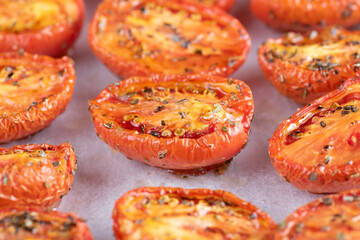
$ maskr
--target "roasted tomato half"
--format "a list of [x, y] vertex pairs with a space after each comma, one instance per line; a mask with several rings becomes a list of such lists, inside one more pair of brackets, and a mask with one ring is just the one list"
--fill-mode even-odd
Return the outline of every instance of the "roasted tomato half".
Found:
[[216, 7], [209, 7], [184, 0], [131, 0], [127, 1], [117, 0], [105, 0], [100, 4], [90, 25], [88, 33], [89, 43], [96, 56], [119, 77], [146, 76], [157, 73], [172, 74], [183, 74], [206, 73], [214, 75], [228, 76], [241, 66], [245, 59], [250, 47], [250, 38], [246, 31], [238, 20]]
[[270, 140], [269, 151], [272, 163], [277, 171], [284, 179], [299, 188], [318, 193], [326, 193], [335, 192], [360, 187], [360, 153], [359, 149], [360, 143], [360, 80], [348, 80], [340, 90], [333, 91], [322, 97], [314, 101], [308, 106], [303, 108], [297, 112], [289, 119], [283, 122], [276, 131]]
[[0, 0], [0, 52], [24, 50], [27, 52], [55, 56], [63, 55], [66, 51], [74, 42], [78, 36], [82, 26], [84, 15], [84, 5], [83, 0], [15, 0], [11, 1], [7, 0]]
[[299, 103], [308, 103], [320, 96], [338, 87], [347, 79], [360, 76], [360, 31], [348, 31], [334, 27], [330, 27], [319, 31], [314, 31], [304, 34], [290, 32], [277, 39], [269, 39], [265, 44], [260, 47], [258, 54], [258, 59], [261, 67], [266, 77], [277, 89], [281, 94], [287, 96]]
[[192, 169], [221, 163], [231, 158], [240, 151], [246, 142], [254, 109], [252, 95], [249, 87], [244, 83], [235, 79], [210, 76], [182, 76], [166, 75], [168, 76], [134, 77], [111, 85], [102, 91], [95, 99], [90, 102], [90, 109], [98, 136], [113, 148], [121, 152], [129, 158], [138, 160], [154, 166], [170, 169]]
[[50, 207], [58, 203], [63, 196], [68, 192], [72, 184], [74, 178], [76, 166], [76, 156], [71, 146], [68, 143], [57, 146], [52, 146], [47, 144], [37, 145], [20, 145], [9, 148], [0, 148], [0, 207], [12, 205], [31, 205], [45, 207]]
[[27, 239], [31, 240], [35, 239], [74, 240], [93, 240], [90, 230], [84, 221], [76, 215], [72, 213], [63, 213], [55, 211], [45, 211], [39, 208], [13, 206], [12, 207], [0, 208], [0, 239], [12, 240]]
[[360, 239], [360, 228], [359, 224], [360, 218], [360, 210], [359, 206], [360, 202], [360, 191], [358, 189], [324, 197], [311, 202], [306, 205], [299, 208], [285, 219], [279, 226], [280, 230], [275, 239], [278, 240], [301, 240], [324, 240], [333, 239], [335, 240]]
[[236, 0], [197, 0], [195, 1], [199, 3], [208, 6], [213, 6], [218, 7], [226, 11], [229, 10], [234, 5], [235, 1]]
[[346, 27], [354, 26], [360, 22], [360, 1], [356, 0], [300, 0], [296, 1], [292, 0], [250, 0], [250, 8], [254, 15], [267, 24], [276, 29], [289, 30], [303, 31], [311, 29], [315, 29], [323, 27], [327, 25], [340, 25]]
[[181, 240], [190, 239], [256, 239], [251, 235], [263, 234], [276, 228], [276, 224], [268, 215], [249, 203], [228, 192], [222, 190], [196, 189], [188, 189], [164, 187], [145, 187], [126, 192], [116, 203], [113, 212], [113, 229], [117, 239], [183, 239]]
[[72, 60], [66, 57], [59, 59], [54, 59], [49, 57], [37, 55], [32, 55], [24, 53], [0, 53], [0, 143], [8, 142], [17, 139], [25, 137], [38, 131], [48, 126], [58, 115], [64, 111], [71, 98], [75, 81], [75, 72]]

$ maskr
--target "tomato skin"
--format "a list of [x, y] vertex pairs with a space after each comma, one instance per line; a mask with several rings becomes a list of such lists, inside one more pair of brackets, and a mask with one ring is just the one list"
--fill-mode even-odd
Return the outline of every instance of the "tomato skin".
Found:
[[[319, 162], [323, 165], [314, 166], [306, 165], [298, 162], [302, 159], [293, 158], [290, 156], [284, 156], [284, 150], [286, 146], [286, 138], [293, 130], [298, 129], [300, 125], [308, 120], [310, 116], [314, 116], [322, 109], [325, 104], [328, 105], [333, 104], [340, 100], [349, 93], [348, 89], [352, 88], [352, 94], [348, 99], [358, 99], [360, 88], [359, 90], [360, 79], [353, 79], [345, 82], [342, 88], [331, 92], [315, 100], [307, 106], [299, 110], [290, 118], [280, 124], [280, 125], [269, 140], [269, 153], [271, 162], [278, 173], [285, 181], [289, 182], [295, 186], [313, 193], [333, 193], [345, 190], [356, 188], [360, 186], [360, 180], [358, 172], [360, 171], [360, 163], [356, 157], [349, 159], [343, 156], [346, 146], [341, 146], [340, 142], [336, 142], [338, 138], [343, 138], [340, 133], [329, 130], [330, 136], [329, 141], [335, 141], [331, 146], [334, 150], [332, 158], [341, 159], [342, 164], [332, 165], [325, 162]], [[320, 141], [311, 142], [311, 138], [303, 147], [312, 146], [313, 150], [323, 147]], [[347, 131], [344, 125], [344, 136], [351, 136], [343, 141], [354, 148], [351, 150], [356, 151], [356, 144], [349, 144], [350, 137], [354, 135]], [[357, 131], [357, 127], [350, 131]], [[309, 161], [312, 159], [305, 159]]]
[[93, 238], [89, 229], [84, 220], [80, 218], [74, 213], [64, 213], [56, 211], [48, 211], [35, 207], [7, 206], [9, 207], [0, 208], [0, 238], [3, 239], [13, 240], [22, 239], [51, 239], [64, 240], [68, 239], [79, 240], [92, 240]]
[[214, 6], [218, 7], [226, 11], [232, 10], [231, 9], [235, 3], [235, 0], [217, 0], [215, 5]]
[[[286, 41], [286, 35], [284, 35], [280, 38], [274, 39], [268, 39], [266, 43], [259, 48], [258, 55], [258, 62], [265, 76], [281, 94], [288, 97], [298, 103], [303, 104], [307, 104], [328, 92], [337, 88], [346, 80], [360, 76], [357, 66], [358, 59], [350, 60], [331, 69], [313, 70], [295, 64], [288, 60], [283, 60], [279, 58], [268, 59], [267, 54], [271, 50], [269, 46], [274, 45], [284, 46]], [[343, 29], [337, 29], [339, 36], [345, 36], [351, 34], [360, 35], [360, 31], [347, 31]], [[326, 28], [319, 31], [319, 35], [325, 34], [335, 28]], [[311, 34], [309, 31], [308, 33], [302, 34], [303, 37], [308, 39]], [[345, 54], [349, 55], [352, 53], [347, 53]], [[304, 55], [305, 58], [308, 57]]]
[[337, 25], [347, 27], [355, 26], [360, 20], [360, 12], [359, 14], [360, 5], [360, 1], [344, 0], [331, 0], [309, 1], [276, 0], [250, 0], [250, 8], [253, 14], [262, 21], [273, 28], [287, 31], [291, 30], [296, 31], [305, 31], [311, 29], [316, 29], [330, 25]]
[[323, 240], [328, 239], [359, 239], [359, 234], [358, 223], [356, 218], [359, 214], [359, 210], [358, 206], [360, 194], [358, 188], [353, 190], [341, 192], [337, 194], [325, 196], [300, 207], [288, 216], [279, 226], [279, 231], [276, 233], [275, 240], [284, 240], [291, 239], [295, 240], [300, 239], [306, 240], [315, 239]]
[[18, 51], [22, 49], [26, 52], [34, 54], [39, 54], [57, 57], [65, 55], [68, 49], [72, 46], [79, 35], [83, 24], [85, 13], [85, 8], [83, 0], [74, 0], [78, 7], [79, 15], [75, 22], [64, 24], [59, 24], [55, 26], [49, 27], [39, 30], [30, 30], [23, 32], [16, 33], [12, 33], [0, 31], [0, 52]]
[[[40, 102], [33, 106], [29, 107], [26, 111], [16, 112], [10, 115], [0, 117], [0, 143], [4, 143], [25, 137], [37, 132], [46, 127], [60, 114], [64, 111], [71, 99], [76, 78], [75, 74], [74, 63], [69, 57], [63, 57], [59, 59], [54, 59], [50, 57], [38, 55], [33, 55], [25, 53], [22, 55], [18, 55], [18, 53], [10, 52], [0, 54], [1, 61], [3, 61], [10, 65], [22, 65], [32, 67], [36, 66], [38, 69], [40, 65], [44, 68], [50, 68], [64, 70], [64, 81], [57, 92], [48, 96]], [[21, 96], [18, 100], [20, 104], [22, 100]]]
[[[199, 189], [187, 189], [168, 187], [143, 187], [129, 191], [116, 201], [113, 213], [113, 228], [116, 239], [162, 239], [166, 230], [170, 235], [175, 235], [180, 239], [258, 239], [272, 230], [276, 229], [276, 224], [270, 217], [255, 206], [237, 197], [231, 193], [221, 190]], [[228, 209], [231, 217], [235, 216], [238, 220], [243, 219], [244, 227], [231, 227], [236, 223], [227, 222], [227, 227], [222, 226], [226, 220], [226, 214], [222, 212], [221, 208]], [[164, 222], [163, 229], [158, 228], [156, 233], [146, 228], [148, 223], [150, 228], [153, 221]], [[199, 210], [203, 206], [205, 211], [200, 214], [198, 209], [192, 210], [192, 204], [199, 205]], [[163, 208], [158, 211], [151, 210], [152, 205]], [[170, 201], [175, 199], [180, 200], [177, 204]], [[222, 202], [220, 209], [216, 205], [220, 202]], [[132, 208], [136, 208], [136, 212], [132, 213]], [[210, 215], [210, 219], [206, 220], [206, 215]], [[200, 203], [196, 201], [204, 201], [208, 203]], [[177, 229], [172, 232], [175, 225]], [[215, 220], [212, 220], [212, 214]]]
[[[58, 202], [69, 190], [73, 182], [76, 166], [76, 156], [70, 144], [65, 143], [58, 146], [52, 146], [48, 144], [34, 145], [36, 144], [24, 145], [17, 145], [10, 148], [0, 148], [0, 164], [1, 168], [0, 175], [1, 181], [0, 190], [1, 194], [0, 199], [0, 207], [12, 205], [34, 206], [45, 207], [50, 207]], [[35, 154], [39, 154], [36, 158], [46, 159], [37, 163], [33, 158]], [[15, 155], [9, 159], [5, 157], [10, 154]], [[24, 158], [22, 156], [22, 154], [28, 155]]]
[[[100, 103], [105, 102], [114, 94], [108, 89], [126, 89], [130, 86], [137, 84], [154, 87], [173, 82], [186, 84], [195, 83], [200, 86], [206, 83], [219, 83], [227, 84], [228, 79], [220, 77], [210, 76], [196, 76], [156, 75], [151, 77], [133, 77], [109, 86], [102, 91], [96, 98], [89, 103], [91, 113], [97, 135], [115, 150], [119, 151], [129, 158], [138, 160], [153, 166], [169, 169], [193, 169], [213, 165], [224, 162], [240, 152], [246, 142], [254, 110], [253, 103], [252, 94], [249, 87], [241, 81], [234, 79], [232, 84], [237, 84], [243, 86], [240, 92], [239, 99], [232, 104], [233, 108], [237, 114], [241, 114], [242, 119], [231, 126], [225, 132], [217, 128], [212, 132], [198, 138], [179, 138], [177, 135], [170, 138], [160, 138], [147, 134], [143, 134], [133, 130], [124, 129], [116, 123], [110, 128], [105, 125], [111, 121], [106, 116], [102, 116]], [[220, 149], [227, 148], [226, 152]]]
[[[118, 1], [105, 1], [99, 4], [97, 10], [88, 27], [88, 39], [90, 47], [97, 58], [107, 66], [113, 73], [121, 78], [128, 78], [132, 76], [149, 76], [157, 74], [206, 74], [220, 76], [228, 76], [235, 72], [245, 61], [251, 45], [250, 37], [240, 22], [236, 19], [222, 10], [216, 7], [209, 7], [198, 3], [185, 0], [177, 0], [173, 1], [159, 0], [142, 1], [134, 3], [136, 5], [146, 3], [152, 3], [173, 9], [177, 11], [181, 11], [186, 10], [195, 15], [199, 14], [212, 19], [226, 25], [230, 23], [232, 28], [237, 30], [238, 34], [232, 37], [236, 43], [230, 53], [223, 53], [220, 55], [227, 55], [226, 63], [220, 58], [215, 62], [210, 62], [212, 55], [208, 56], [204, 56], [201, 59], [189, 60], [194, 54], [183, 52], [180, 54], [174, 50], [174, 52], [166, 52], [169, 50], [157, 49], [160, 53], [150, 60], [160, 66], [168, 65], [159, 69], [154, 69], [148, 66], [146, 62], [137, 61], [133, 55], [131, 59], [127, 59], [124, 54], [116, 54], [109, 45], [110, 50], [105, 47], [100, 45], [103, 41], [100, 35], [99, 26], [102, 26], [101, 21], [108, 12], [121, 12], [124, 16], [129, 15], [128, 8], [125, 4]], [[168, 56], [179, 58], [187, 58], [184, 63], [173, 69], [168, 68], [176, 63], [169, 60]], [[200, 69], [196, 70], [187, 71], [187, 69], [191, 69], [194, 65], [198, 65]], [[119, 5], [124, 5], [123, 10]], [[234, 51], [235, 48], [242, 51]], [[137, 7], [131, 10], [136, 10]], [[127, 4], [134, 4], [130, 2]], [[153, 41], [157, 44], [156, 40]]]

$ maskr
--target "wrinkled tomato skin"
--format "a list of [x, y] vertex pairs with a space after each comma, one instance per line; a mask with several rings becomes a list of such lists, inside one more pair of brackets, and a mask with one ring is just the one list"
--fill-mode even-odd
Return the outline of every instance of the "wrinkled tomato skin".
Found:
[[214, 6], [215, 6], [224, 10], [227, 11], [231, 10], [231, 9], [233, 6], [235, 2], [235, 0], [218, 0]]
[[[258, 62], [265, 76], [277, 90], [281, 94], [291, 99], [300, 104], [307, 104], [328, 92], [337, 88], [346, 80], [360, 76], [360, 72], [358, 68], [353, 66], [359, 61], [350, 61], [345, 64], [342, 64], [330, 70], [318, 70], [314, 71], [303, 67], [294, 65], [288, 61], [284, 61], [281, 59], [276, 59], [272, 62], [267, 59], [266, 54], [269, 50], [268, 45], [273, 43], [281, 45], [284, 44], [284, 37], [276, 39], [270, 39], [258, 49]], [[340, 32], [344, 34], [349, 33], [345, 30], [341, 29]], [[354, 31], [353, 32], [360, 34], [360, 32]]]
[[[233, 83], [243, 86], [241, 92], [242, 100], [234, 104], [237, 112], [242, 114], [243, 118], [241, 122], [237, 122], [235, 126], [229, 126], [227, 133], [218, 128], [213, 132], [204, 135], [198, 138], [180, 138], [176, 136], [169, 138], [160, 138], [152, 136], [149, 134], [142, 134], [137, 131], [124, 129], [115, 124], [112, 128], [106, 127], [107, 122], [106, 117], [101, 115], [97, 105], [98, 104], [110, 98], [111, 94], [108, 90], [114, 88], [125, 89], [133, 84], [140, 83], [148, 84], [150, 86], [161, 86], [162, 83], [172, 82], [185, 83], [194, 82], [200, 85], [207, 82], [226, 83], [226, 78], [211, 76], [192, 76], [156, 75], [151, 77], [135, 77], [119, 82], [104, 89], [94, 100], [90, 101], [90, 110], [97, 135], [106, 143], [116, 150], [122, 152], [127, 158], [138, 160], [153, 166], [169, 169], [194, 169], [202, 167], [209, 166], [224, 162], [240, 152], [242, 148], [247, 141], [251, 121], [253, 117], [254, 105], [251, 91], [249, 87], [239, 80], [232, 79]], [[158, 157], [164, 152], [167, 154], [162, 157]], [[222, 150], [226, 147], [226, 151]]]
[[79, 35], [84, 21], [85, 9], [83, 0], [74, 0], [78, 6], [79, 14], [77, 20], [72, 23], [63, 24], [59, 24], [55, 26], [48, 27], [40, 30], [30, 30], [23, 32], [16, 33], [0, 32], [0, 52], [20, 51], [21, 49], [28, 53], [46, 55], [54, 57], [57, 57], [65, 55], [68, 49], [72, 46]]
[[[22, 55], [12, 52], [9, 52], [0, 54], [0, 58], [6, 61], [9, 65], [16, 64], [32, 66], [39, 66], [48, 67], [56, 69], [57, 68], [65, 70], [63, 84], [57, 93], [49, 96], [47, 98], [23, 112], [15, 112], [11, 115], [4, 116], [0, 116], [0, 143], [4, 143], [23, 138], [35, 133], [45, 128], [60, 114], [65, 111], [65, 109], [71, 99], [75, 83], [76, 76], [73, 61], [67, 57], [63, 57], [58, 59], [54, 59], [50, 57], [38, 55], [33, 55], [25, 53]], [[21, 98], [19, 98], [19, 102], [21, 102]]]
[[[242, 52], [237, 59], [233, 60], [231, 64], [223, 65], [219, 67], [217, 62], [214, 62], [210, 68], [199, 71], [195, 71], [187, 72], [186, 69], [193, 67], [185, 61], [185, 63], [180, 67], [185, 70], [180, 73], [182, 74], [206, 74], [218, 76], [229, 76], [237, 70], [245, 61], [251, 45], [250, 37], [245, 29], [239, 21], [217, 7], [208, 7], [201, 4], [186, 0], [174, 0], [170, 2], [163, 0], [151, 0], [144, 3], [152, 2], [157, 5], [172, 7], [176, 6], [176, 9], [182, 9], [197, 14], [202, 14], [207, 17], [223, 23], [227, 23], [231, 22], [231, 26], [239, 32], [241, 36], [236, 46], [237, 49], [242, 49]], [[179, 74], [179, 73], [171, 72], [164, 68], [159, 71], [155, 69], [152, 69], [140, 62], [136, 62], [133, 58], [130, 60], [125, 59], [122, 55], [116, 54], [101, 46], [100, 47], [99, 32], [99, 25], [102, 14], [107, 11], [112, 11], [113, 7], [113, 1], [104, 1], [99, 4], [96, 12], [89, 25], [88, 30], [88, 39], [89, 45], [96, 57], [108, 68], [116, 75], [122, 79], [128, 78], [134, 76], [148, 76], [160, 74]], [[164, 53], [152, 61], [159, 61], [158, 65], [162, 65], [162, 59], [166, 57], [168, 53]], [[201, 62], [209, 62], [205, 56]], [[233, 57], [229, 56], [228, 61]], [[194, 64], [201, 64], [199, 61]], [[185, 57], [190, 55], [184, 54]], [[128, 14], [126, 11], [124, 15]]]
[[83, 219], [82, 219], [73, 213], [64, 213], [56, 211], [47, 211], [41, 208], [20, 206], [9, 206], [7, 207], [0, 208], [0, 239], [14, 240], [23, 239], [50, 239], [65, 240], [69, 239], [76, 240], [93, 240], [90, 230]]
[[322, 0], [318, 1], [314, 0], [310, 1], [302, 0], [298, 1], [286, 0], [250, 0], [250, 8], [253, 14], [262, 21], [273, 28], [288, 31], [305, 31], [311, 29], [316, 29], [330, 25], [335, 25], [349, 27], [356, 25], [360, 20], [360, 1], [344, 0]]
[[[307, 116], [310, 116], [319, 111], [325, 102], [330, 103], [341, 97], [346, 95], [347, 88], [351, 86], [360, 84], [360, 79], [353, 79], [345, 82], [341, 89], [338, 89], [327, 94], [315, 100], [307, 106], [299, 110], [287, 120], [281, 123], [280, 125], [269, 140], [269, 153], [272, 164], [283, 180], [292, 184], [298, 188], [314, 193], [334, 193], [360, 187], [360, 175], [356, 173], [360, 172], [360, 163], [357, 158], [351, 159], [346, 159], [342, 158], [342, 146], [333, 145], [334, 149], [338, 149], [336, 157], [348, 162], [341, 165], [327, 165], [322, 162], [322, 167], [318, 166], [306, 166], [297, 162], [299, 160], [289, 157], [285, 157], [283, 153], [286, 143], [287, 136], [291, 133], [288, 129], [293, 128], [297, 129]], [[333, 138], [336, 138], [337, 132], [332, 133]], [[311, 143], [314, 148], [319, 146], [315, 143]], [[359, 93], [354, 97], [358, 99]], [[353, 151], [357, 151], [356, 146]]]
[[[0, 189], [0, 207], [12, 205], [50, 207], [58, 203], [63, 196], [65, 196], [70, 189], [73, 181], [76, 167], [76, 156], [70, 144], [65, 143], [58, 146], [54, 146], [47, 144], [36, 145], [32, 144], [28, 145], [18, 145], [11, 148], [0, 148], [0, 164], [1, 168], [0, 175], [1, 182]], [[17, 155], [22, 153], [31, 155], [34, 152], [38, 153], [38, 151], [42, 154], [46, 161], [35, 162], [30, 158], [20, 159], [16, 157]], [[2, 155], [7, 155], [11, 153], [16, 153], [12, 159], [3, 159]], [[48, 157], [49, 151], [53, 152], [53, 158]]]
[[298, 208], [285, 219], [279, 226], [279, 231], [276, 232], [274, 240], [286, 240], [290, 239], [297, 240], [308, 240], [315, 239], [319, 240], [334, 239], [359, 239], [359, 231], [356, 217], [359, 216], [359, 206], [358, 208], [360, 193], [358, 189], [353, 189], [355, 190], [346, 191], [331, 195], [326, 196], [318, 199]]
[[[126, 192], [121, 198], [116, 201], [113, 211], [112, 220], [113, 218], [113, 230], [117, 240], [134, 239], [141, 236], [141, 239], [161, 239], [164, 230], [167, 231], [167, 225], [164, 226], [165, 229], [159, 229], [159, 235], [150, 233], [142, 229], [141, 223], [137, 224], [135, 218], [140, 218], [140, 215], [132, 215], [124, 209], [135, 207], [145, 215], [144, 223], [156, 218], [165, 218], [165, 223], [167, 217], [171, 218], [173, 214], [180, 219], [176, 223], [177, 228], [179, 228], [176, 232], [172, 233], [172, 226], [173, 220], [169, 223], [169, 234], [175, 235], [183, 239], [240, 239], [244, 240], [269, 239], [273, 236], [273, 231], [276, 230], [276, 224], [269, 215], [262, 211], [252, 204], [241, 199], [229, 192], [223, 190], [197, 189], [186, 189], [170, 187], [143, 187]], [[165, 196], [176, 197], [185, 201], [215, 200], [212, 205], [204, 207], [207, 211], [200, 213], [187, 212], [183, 210], [182, 201], [178, 207], [170, 206], [172, 202], [166, 203], [154, 203], [161, 205], [165, 208], [173, 208], [165, 210], [165, 214], [157, 213], [159, 216], [153, 216], [154, 212], [148, 211], [147, 204], [152, 205], [151, 201], [160, 199]], [[231, 212], [236, 210], [229, 210], [231, 216], [237, 215], [239, 219], [249, 220], [248, 217], [257, 223], [247, 223], [246, 227], [237, 229], [232, 232], [227, 232], [222, 226], [223, 220], [216, 220], [217, 209], [210, 209], [219, 202], [223, 202], [223, 208], [227, 204], [241, 208], [244, 213], [240, 214], [237, 212], [232, 215]], [[214, 214], [215, 222], [211, 224], [202, 222], [201, 218], [208, 214]], [[195, 221], [190, 225], [195, 228], [189, 227], [190, 222], [182, 222], [181, 215], [189, 216]], [[257, 227], [255, 233], [248, 229], [247, 234], [245, 229], [253, 224]], [[137, 198], [141, 198], [144, 197], [148, 202], [139, 202]], [[131, 222], [135, 222], [138, 226], [129, 227]], [[216, 236], [211, 234], [216, 232], [217, 230], [222, 233]], [[180, 236], [177, 234], [189, 232]], [[126, 226], [120, 223], [128, 223]], [[226, 217], [220, 213], [219, 216]], [[198, 209], [202, 209], [201, 204]]]

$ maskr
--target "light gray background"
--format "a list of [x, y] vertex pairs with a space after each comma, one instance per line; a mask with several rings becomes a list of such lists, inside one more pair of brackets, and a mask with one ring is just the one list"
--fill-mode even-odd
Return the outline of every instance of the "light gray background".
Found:
[[95, 239], [113, 239], [111, 214], [115, 201], [126, 191], [142, 186], [168, 186], [188, 188], [201, 188], [222, 189], [230, 191], [246, 201], [250, 201], [269, 214], [278, 222], [282, 220], [295, 209], [319, 196], [298, 189], [282, 180], [271, 165], [268, 153], [268, 141], [279, 124], [295, 112], [300, 106], [280, 95], [264, 77], [257, 63], [257, 49], [261, 43], [270, 37], [275, 37], [281, 34], [268, 28], [261, 22], [253, 17], [249, 10], [247, 0], [238, 0], [236, 5], [230, 13], [241, 21], [250, 34], [252, 41], [252, 47], [246, 62], [232, 77], [245, 81], [252, 89], [255, 102], [255, 117], [252, 123], [248, 146], [236, 157], [224, 175], [217, 176], [211, 172], [203, 176], [196, 177], [192, 176], [186, 179], [171, 174], [166, 171], [149, 166], [136, 161], [130, 161], [121, 154], [113, 150], [98, 138], [95, 133], [88, 109], [88, 100], [95, 97], [98, 93], [108, 85], [119, 80], [97, 60], [90, 50], [87, 43], [87, 26], [99, 0], [85, 0], [87, 9], [85, 25], [80, 38], [75, 45], [70, 55], [76, 62], [77, 79], [73, 98], [65, 112], [54, 121], [51, 126], [33, 136], [1, 146], [6, 147], [19, 144], [37, 143], [35, 144], [47, 143], [55, 145], [67, 141], [71, 142], [79, 158], [78, 168], [72, 188], [68, 195], [64, 197], [58, 210], [66, 212], [75, 212], [86, 220]]

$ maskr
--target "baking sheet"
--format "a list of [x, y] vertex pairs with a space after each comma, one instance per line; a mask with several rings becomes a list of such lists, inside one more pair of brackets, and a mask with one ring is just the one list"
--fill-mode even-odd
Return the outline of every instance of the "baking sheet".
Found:
[[250, 34], [252, 41], [252, 47], [246, 62], [232, 77], [245, 81], [252, 88], [255, 104], [255, 116], [251, 126], [248, 145], [241, 153], [236, 156], [225, 173], [219, 176], [211, 172], [201, 176], [188, 176], [188, 178], [171, 174], [166, 171], [149, 166], [136, 161], [130, 161], [121, 154], [113, 150], [96, 136], [88, 108], [88, 100], [95, 97], [98, 93], [108, 85], [119, 80], [101, 62], [97, 60], [90, 50], [87, 43], [87, 26], [99, 0], [85, 0], [87, 9], [85, 25], [80, 38], [70, 52], [70, 56], [76, 61], [77, 80], [72, 100], [64, 113], [60, 116], [46, 129], [28, 138], [1, 146], [8, 147], [13, 145], [34, 143], [38, 144], [47, 143], [56, 145], [70, 140], [79, 158], [78, 167], [72, 188], [59, 207], [60, 211], [76, 213], [86, 220], [95, 239], [113, 239], [111, 214], [115, 201], [126, 191], [143, 186], [167, 186], [189, 188], [200, 188], [223, 189], [231, 192], [243, 199], [251, 202], [270, 215], [278, 223], [299, 206], [303, 205], [319, 196], [298, 189], [282, 180], [271, 165], [268, 153], [268, 141], [279, 124], [293, 114], [301, 106], [280, 95], [264, 77], [257, 63], [257, 47], [268, 38], [279, 36], [280, 33], [273, 31], [252, 16], [249, 10], [247, 0], [237, 0], [237, 4], [230, 13], [241, 21]]

